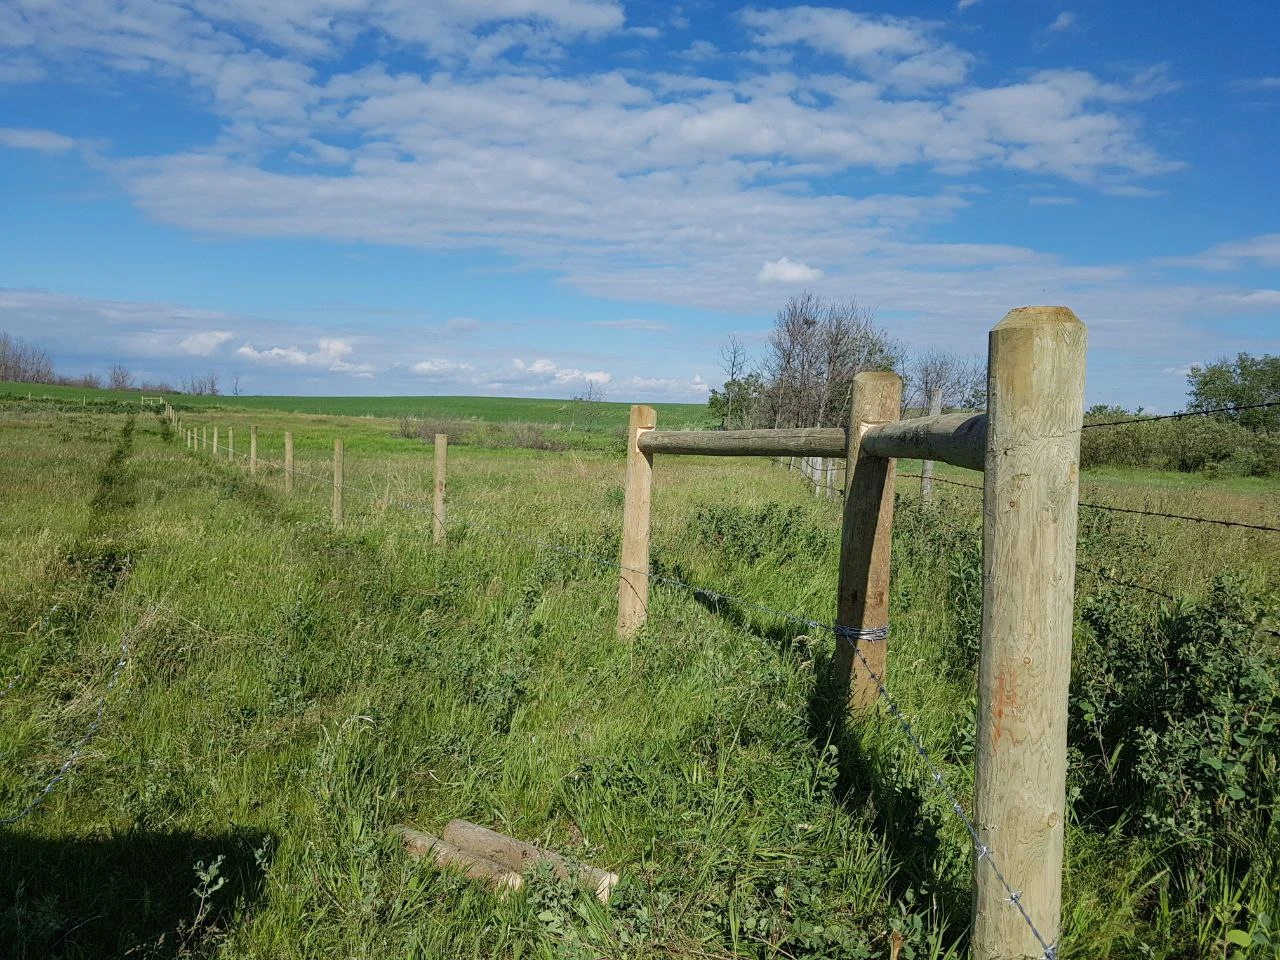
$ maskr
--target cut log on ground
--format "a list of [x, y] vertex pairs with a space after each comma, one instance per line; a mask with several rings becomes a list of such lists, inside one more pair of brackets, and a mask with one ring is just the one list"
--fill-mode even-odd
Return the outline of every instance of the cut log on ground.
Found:
[[401, 836], [406, 852], [416, 858], [430, 855], [439, 867], [460, 869], [468, 878], [483, 881], [503, 891], [520, 889], [523, 884], [523, 879], [519, 872], [485, 857], [460, 849], [454, 845], [433, 835], [405, 826], [395, 826], [394, 830]]
[[559, 855], [534, 845], [523, 842], [470, 822], [458, 819], [449, 823], [444, 832], [444, 840], [456, 848], [501, 865], [520, 874], [544, 861], [550, 865], [555, 875], [562, 880], [572, 878], [589, 886], [602, 903], [607, 903], [613, 889], [619, 881], [618, 874], [583, 864], [569, 861]]

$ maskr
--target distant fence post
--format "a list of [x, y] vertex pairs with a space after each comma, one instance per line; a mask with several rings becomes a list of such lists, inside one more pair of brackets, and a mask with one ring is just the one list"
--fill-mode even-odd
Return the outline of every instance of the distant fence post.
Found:
[[[1068, 308], [1030, 307], [1011, 311], [989, 334], [988, 431], [985, 457], [982, 632], [979, 669], [974, 820], [981, 843], [997, 855], [1000, 870], [1047, 944], [1056, 945], [1060, 929], [1069, 679], [1070, 675], [1078, 490], [1078, 463], [1084, 387], [1086, 328]], [[980, 960], [1043, 956], [1044, 951], [994, 872], [980, 855], [974, 862], [975, 883], [973, 957]]]
[[292, 494], [294, 486], [294, 445], [292, 432], [285, 432], [285, 459], [284, 472], [285, 494]]
[[825, 458], [818, 457], [812, 459], [813, 467], [812, 476], [814, 483], [814, 493], [815, 497], [821, 497], [825, 474]]
[[[923, 460], [921, 471], [921, 498], [923, 503], [931, 503], [933, 498], [933, 481], [934, 460]], [[932, 387], [929, 392], [929, 416], [937, 416], [941, 414], [942, 398], [941, 387]]]
[[633, 637], [644, 625], [647, 618], [650, 516], [652, 476], [652, 456], [641, 451], [638, 446], [639, 436], [656, 427], [656, 411], [649, 406], [633, 405], [630, 410], [624, 490], [624, 509], [617, 628], [617, 637], [624, 640]]
[[[860, 448], [863, 430], [870, 425], [899, 420], [902, 385], [900, 376], [886, 372], [865, 372], [856, 375], [853, 386], [846, 466], [847, 476], [842, 527], [838, 591], [836, 651], [834, 661], [834, 691], [839, 697], [835, 709], [842, 709], [846, 699], [856, 712], [868, 713], [878, 697], [877, 682], [868, 675], [868, 667], [884, 682], [887, 663], [887, 629], [884, 636], [866, 639], [843, 633], [839, 628], [860, 631], [887, 628], [892, 516], [894, 499], [895, 460], [869, 455]], [[855, 646], [867, 662], [855, 661]]]
[[257, 425], [251, 425], [250, 430], [249, 470], [251, 475], [256, 474], [257, 464]]
[[234, 443], [234, 427], [229, 427], [227, 431], [227, 456], [229, 461], [234, 461], [235, 450]]
[[212, 458], [216, 459], [218, 455], [219, 445], [219, 428], [215, 424], [213, 431]]
[[333, 465], [333, 524], [335, 528], [341, 528], [343, 517], [343, 500], [342, 496], [343, 474], [343, 442], [341, 438], [336, 438], [334, 442]]
[[208, 430], [207, 425], [201, 427], [201, 449], [208, 450]]
[[446, 465], [448, 438], [447, 434], [434, 434], [434, 488], [433, 511], [433, 543], [443, 543], [446, 538], [446, 523], [445, 519], [446, 499]]

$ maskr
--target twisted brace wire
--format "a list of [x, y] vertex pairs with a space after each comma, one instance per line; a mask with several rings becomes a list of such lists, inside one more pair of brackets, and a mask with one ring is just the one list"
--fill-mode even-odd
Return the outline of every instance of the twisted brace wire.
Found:
[[66, 777], [83, 749], [95, 735], [103, 722], [108, 696], [117, 684], [129, 657], [129, 638], [127, 634], [121, 638], [120, 654], [98, 704], [95, 716], [80, 739], [75, 743], [70, 754], [57, 771], [46, 783], [36, 797], [17, 813], [0, 819], [0, 826], [9, 826], [24, 818], [42, 804], [52, 792]]
[[[1043, 951], [1041, 960], [1057, 960], [1057, 946], [1048, 943], [1035, 924], [1022, 901], [1021, 892], [1013, 889], [1000, 869], [988, 845], [982, 844], [977, 828], [906, 718], [860, 650], [858, 641], [883, 642], [889, 637], [890, 626], [862, 628], [825, 623], [791, 612], [691, 584], [676, 578], [628, 566], [521, 532], [499, 527], [469, 518], [468, 523], [495, 534], [515, 538], [595, 565], [601, 568], [642, 574], [653, 581], [690, 592], [696, 597], [705, 597], [715, 601], [732, 603], [812, 629], [833, 632], [836, 637], [849, 641], [853, 652], [876, 686], [877, 691], [925, 764], [933, 781], [944, 793], [952, 809], [965, 826], [978, 859], [987, 862], [1007, 895], [1006, 901], [1016, 908]], [[410, 512], [422, 512], [437, 516], [433, 507], [384, 497], [371, 488], [343, 483], [345, 487], [360, 491]], [[316, 475], [300, 474], [333, 485], [333, 479]]]

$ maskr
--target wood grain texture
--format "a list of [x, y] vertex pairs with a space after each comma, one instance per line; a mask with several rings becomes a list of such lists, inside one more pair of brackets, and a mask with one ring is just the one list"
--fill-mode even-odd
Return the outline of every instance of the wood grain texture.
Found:
[[434, 483], [433, 506], [433, 543], [443, 543], [446, 538], [446, 468], [448, 437], [444, 434], [434, 434]]
[[293, 491], [294, 485], [294, 447], [293, 436], [291, 432], [285, 432], [285, 452], [284, 475], [285, 493], [290, 495]]
[[523, 885], [523, 879], [520, 873], [494, 861], [469, 851], [463, 850], [443, 839], [406, 826], [401, 825], [391, 828], [400, 835], [406, 852], [416, 858], [430, 855], [439, 867], [458, 869], [469, 878], [483, 881], [500, 890], [519, 890]]
[[561, 856], [538, 846], [524, 842], [465, 820], [455, 819], [449, 823], [443, 834], [445, 841], [464, 851], [488, 859], [516, 872], [525, 872], [544, 862], [550, 865], [555, 875], [561, 879], [574, 879], [590, 887], [601, 902], [607, 903], [612, 890], [619, 881], [618, 875], [586, 864], [570, 862]]
[[341, 528], [343, 521], [343, 503], [344, 457], [343, 442], [341, 438], [336, 438], [334, 442], [333, 463], [333, 496], [332, 519], [334, 528]]
[[840, 428], [799, 428], [774, 430], [696, 431], [654, 431], [644, 434], [640, 441], [640, 451], [647, 454], [670, 454], [716, 456], [763, 456], [842, 457], [846, 454], [847, 440], [846, 431]]
[[[895, 461], [866, 452], [861, 435], [872, 426], [898, 419], [903, 383], [895, 373], [865, 371], [854, 378], [847, 458], [848, 475], [842, 525], [838, 594], [837, 624], [855, 628], [875, 628], [887, 625], [895, 467]], [[833, 668], [837, 694], [846, 698], [855, 712], [865, 714], [873, 708], [879, 692], [866, 667], [853, 654], [853, 642], [838, 636]], [[886, 677], [888, 640], [858, 642], [857, 647], [882, 681]]]
[[868, 428], [862, 438], [862, 450], [878, 457], [938, 460], [957, 466], [980, 470], [984, 468], [986, 448], [987, 420], [986, 414], [961, 413], [917, 418]]
[[650, 519], [652, 475], [652, 454], [644, 452], [642, 440], [656, 425], [656, 410], [646, 406], [634, 404], [631, 408], [626, 462], [623, 531], [621, 548], [617, 632], [618, 639], [630, 639], [643, 627], [647, 617]]
[[[1067, 701], [1070, 676], [1078, 489], [1078, 458], [1083, 407], [1086, 329], [1070, 310], [1062, 307], [1029, 307], [1011, 311], [990, 333], [988, 385], [989, 423], [985, 470], [983, 562], [984, 577], [974, 818], [982, 843], [987, 845], [1047, 943], [1056, 943], [1060, 926], [1066, 763]], [[1043, 950], [987, 864], [976, 861], [973, 957], [983, 960], [1041, 956]]]

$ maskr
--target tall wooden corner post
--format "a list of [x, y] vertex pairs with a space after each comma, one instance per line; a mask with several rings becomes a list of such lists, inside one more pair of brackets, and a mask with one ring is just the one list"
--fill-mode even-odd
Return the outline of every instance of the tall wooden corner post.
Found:
[[257, 425], [251, 425], [250, 432], [249, 472], [253, 476], [257, 471]]
[[890, 555], [896, 460], [863, 453], [861, 445], [863, 431], [871, 425], [899, 420], [903, 380], [891, 372], [864, 372], [854, 376], [846, 459], [846, 485], [842, 527], [838, 592], [836, 649], [833, 664], [833, 709], [842, 712], [846, 702], [858, 713], [869, 713], [878, 697], [878, 684], [869, 671], [884, 682], [887, 662]]
[[649, 577], [649, 547], [652, 471], [652, 455], [641, 451], [638, 446], [641, 435], [656, 428], [656, 411], [649, 406], [632, 405], [627, 440], [627, 456], [624, 486], [624, 519], [621, 552], [617, 630], [618, 639], [630, 639], [644, 626], [647, 616]]
[[1013, 310], [989, 333], [988, 430], [985, 463], [983, 561], [984, 578], [974, 818], [980, 838], [1039, 932], [1039, 940], [988, 863], [979, 855], [974, 864], [975, 887], [973, 958], [987, 960], [1044, 956], [1046, 944], [1056, 947], [1060, 926], [1066, 766], [1067, 702], [1070, 675], [1078, 490], [1078, 464], [1084, 388], [1086, 328], [1068, 308], [1030, 307]]

